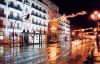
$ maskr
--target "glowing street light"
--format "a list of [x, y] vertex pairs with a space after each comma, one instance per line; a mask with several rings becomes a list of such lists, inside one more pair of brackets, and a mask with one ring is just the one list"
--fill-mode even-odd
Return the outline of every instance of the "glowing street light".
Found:
[[91, 14], [91, 19], [96, 20], [100, 20], [100, 12], [96, 11], [93, 12], [95, 13]]
[[99, 46], [99, 41], [98, 37], [99, 25], [100, 16], [100, 12], [98, 11], [94, 11], [91, 15], [91, 19], [97, 21], [97, 28], [96, 33], [97, 31], [96, 36], [96, 42], [98, 48]]
[[54, 33], [57, 29], [57, 27], [53, 26], [51, 28], [52, 33], [53, 31]]

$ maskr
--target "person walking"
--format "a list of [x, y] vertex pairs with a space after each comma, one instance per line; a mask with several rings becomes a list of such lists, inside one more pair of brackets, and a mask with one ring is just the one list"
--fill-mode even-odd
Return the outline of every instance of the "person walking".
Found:
[[96, 38], [96, 42], [98, 50], [99, 50], [99, 38], [97, 34]]

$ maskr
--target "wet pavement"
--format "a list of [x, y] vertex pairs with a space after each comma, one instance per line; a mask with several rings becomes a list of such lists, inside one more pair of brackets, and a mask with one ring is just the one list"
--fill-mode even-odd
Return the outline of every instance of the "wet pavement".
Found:
[[[26, 46], [20, 47], [19, 46], [11, 47], [11, 45], [1, 45], [0, 48], [0, 64], [84, 64], [84, 61], [88, 60], [85, 58], [88, 57], [88, 52], [90, 47], [88, 46], [90, 46], [90, 42], [88, 40], [86, 44], [84, 44], [85, 40], [84, 42], [82, 41], [77, 41], [76, 43], [78, 43], [76, 47], [73, 46], [73, 48], [70, 48], [70, 42], [63, 42], [65, 41], [56, 43], [48, 44], [42, 44], [42, 46], [41, 46], [37, 44], [33, 46], [33, 45]], [[96, 57], [95, 55], [95, 59], [99, 59], [98, 58], [98, 54], [100, 55], [100, 53], [97, 54], [95, 52]], [[96, 60], [92, 62], [95, 64], [98, 62]], [[72, 43], [74, 44], [75, 43], [74, 40]], [[82, 42], [83, 44], [79, 44]], [[93, 42], [92, 40], [91, 42]]]
[[0, 52], [1, 50], [0, 55], [0, 64], [69, 64], [69, 62], [68, 62], [70, 58], [70, 50], [69, 52], [68, 47], [62, 46], [58, 43], [54, 43], [56, 44], [46, 44], [48, 45], [44, 44], [42, 46], [36, 45], [32, 46], [34, 45], [20, 47], [16, 46], [18, 47], [14, 47], [14, 48], [9, 45], [4, 45], [0, 46]]

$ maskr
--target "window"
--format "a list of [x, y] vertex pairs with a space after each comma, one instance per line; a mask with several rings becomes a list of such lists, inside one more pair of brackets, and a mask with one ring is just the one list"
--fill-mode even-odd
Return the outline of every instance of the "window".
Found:
[[14, 6], [14, 3], [11, 1], [8, 6]]
[[28, 8], [26, 8], [25, 10], [27, 13], [28, 9]]
[[0, 40], [3, 40], [4, 39], [3, 35], [4, 37], [4, 33], [2, 32], [0, 32]]
[[34, 7], [34, 3], [32, 3], [31, 7]]
[[32, 27], [32, 31], [34, 32], [34, 27]]
[[42, 8], [40, 6], [40, 11], [42, 11]]
[[13, 22], [10, 22], [10, 28], [13, 28]]
[[17, 13], [17, 17], [20, 17], [19, 14], [20, 13]]
[[38, 23], [38, 19], [36, 19], [36, 23]]
[[14, 12], [10, 11], [10, 15], [13, 15], [13, 13]]
[[24, 0], [24, 2], [29, 3], [28, 0]]
[[32, 19], [32, 23], [34, 24], [34, 19]]
[[38, 16], [38, 15], [37, 11], [35, 15]]
[[19, 27], [19, 23], [17, 23], [17, 29], [21, 28]]
[[43, 18], [46, 19], [45, 14]]
[[35, 8], [38, 9], [38, 6], [36, 4]]
[[40, 17], [43, 17], [41, 15], [40, 13]]
[[46, 12], [45, 8], [43, 12], [46, 13]]
[[21, 18], [18, 12], [17, 15], [16, 20], [20, 20], [21, 22]]
[[4, 13], [4, 9], [2, 8], [0, 8], [0, 12], [3, 13]]
[[22, 0], [18, 0], [18, 1], [22, 2]]
[[34, 15], [34, 11], [33, 12], [32, 10], [31, 15]]
[[19, 4], [18, 3], [17, 8], [20, 10], [22, 10]]

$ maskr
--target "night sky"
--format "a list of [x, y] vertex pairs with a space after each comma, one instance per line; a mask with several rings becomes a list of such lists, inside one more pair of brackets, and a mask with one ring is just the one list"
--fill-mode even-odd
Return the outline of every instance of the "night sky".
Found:
[[96, 10], [100, 11], [100, 0], [50, 0], [53, 2], [58, 6], [60, 11], [59, 10], [60, 14], [64, 14], [65, 13], [67, 15], [74, 13], [74, 14], [80, 12], [84, 10], [88, 13], [87, 14], [83, 16], [78, 16], [74, 18], [70, 18], [69, 20], [71, 21], [71, 27], [73, 24], [74, 27], [79, 28], [84, 28], [95, 27], [96, 26], [96, 22], [91, 20], [90, 18], [90, 14], [95, 10]]

